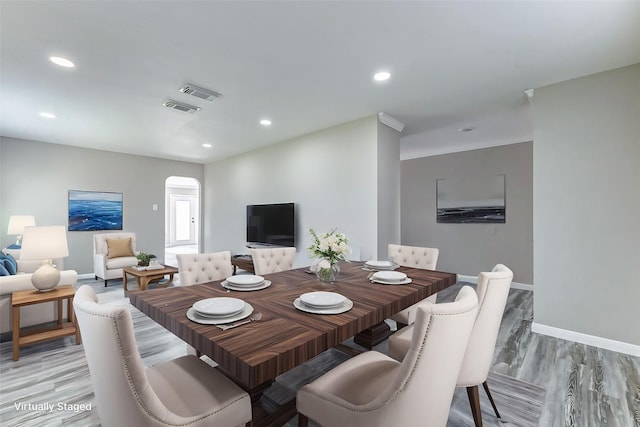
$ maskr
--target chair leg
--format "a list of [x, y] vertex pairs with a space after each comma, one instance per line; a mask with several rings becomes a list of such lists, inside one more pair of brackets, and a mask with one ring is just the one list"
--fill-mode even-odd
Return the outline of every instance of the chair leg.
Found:
[[304, 415], [300, 413], [298, 413], [298, 427], [308, 427], [308, 418]]
[[107, 281], [105, 278], [104, 282], [104, 286], [107, 287]]
[[482, 418], [479, 397], [479, 391], [477, 386], [472, 386], [466, 388], [471, 407], [472, 415], [473, 415], [474, 423], [476, 427], [482, 427]]
[[486, 380], [483, 384], [483, 387], [488, 397], [493, 408], [498, 419], [501, 419], [501, 417], [495, 404], [489, 389], [487, 381]]

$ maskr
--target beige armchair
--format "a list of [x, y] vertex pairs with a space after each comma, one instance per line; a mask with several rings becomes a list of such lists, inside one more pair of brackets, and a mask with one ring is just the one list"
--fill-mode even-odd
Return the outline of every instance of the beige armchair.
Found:
[[233, 267], [231, 263], [231, 256], [230, 251], [223, 251], [223, 252], [199, 254], [180, 254], [176, 255], [179, 270], [180, 280], [179, 282], [181, 286], [187, 286], [219, 280], [229, 277], [233, 274]]
[[145, 367], [137, 348], [131, 315], [129, 308], [99, 305], [96, 294], [90, 286], [84, 285], [76, 292], [73, 303], [81, 332], [101, 424], [106, 427], [137, 426], [237, 426], [244, 425], [252, 420], [251, 402], [248, 394], [217, 370], [193, 356], [188, 355], [149, 368]]
[[[487, 382], [488, 375], [493, 359], [495, 345], [513, 276], [512, 270], [501, 264], [497, 264], [491, 272], [483, 272], [479, 274], [477, 289], [479, 308], [477, 316], [458, 378], [457, 387], [466, 387], [471, 406], [474, 421], [476, 426], [482, 426], [482, 421], [478, 389], [478, 385], [482, 384], [489, 398], [497, 417], [501, 418], [491, 395]], [[412, 343], [413, 326], [391, 335], [389, 343], [389, 355], [397, 360], [402, 360], [409, 350]]]
[[297, 394], [297, 406], [300, 427], [306, 427], [309, 418], [324, 426], [375, 427], [404, 427], [423, 426], [438, 427], [446, 425], [457, 378], [477, 311], [477, 298], [472, 288], [464, 287], [459, 293], [455, 302], [442, 304], [425, 303], [419, 306], [410, 349], [403, 361], [399, 362], [376, 351], [365, 352], [345, 362], [299, 390]]
[[95, 280], [100, 278], [104, 280], [105, 288], [109, 279], [119, 279], [123, 277], [123, 267], [136, 266], [138, 261], [135, 256], [136, 252], [136, 234], [129, 232], [120, 232], [116, 233], [95, 234], [93, 237], [93, 259]]
[[[421, 247], [392, 244], [388, 244], [388, 259], [398, 265], [435, 271], [439, 255], [439, 249], [435, 248]], [[437, 298], [437, 294], [433, 294], [424, 300], [403, 310], [391, 317], [397, 324], [399, 329], [414, 323], [416, 314], [417, 305], [425, 301], [436, 303]]]
[[259, 249], [251, 248], [250, 251], [253, 261], [255, 274], [262, 275], [284, 271], [292, 269], [296, 254], [296, 247], [278, 247], [276, 248], [271, 248]]

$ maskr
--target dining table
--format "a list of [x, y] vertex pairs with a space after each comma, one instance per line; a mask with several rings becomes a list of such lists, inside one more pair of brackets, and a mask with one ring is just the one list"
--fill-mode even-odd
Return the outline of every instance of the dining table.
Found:
[[[253, 404], [252, 426], [269, 426], [282, 425], [295, 414], [295, 401], [284, 406], [279, 413], [268, 413], [258, 404], [262, 393], [275, 381], [276, 377], [355, 336], [367, 336], [367, 331], [386, 326], [384, 320], [404, 309], [456, 283], [457, 275], [452, 273], [404, 267], [397, 267], [396, 271], [405, 273], [410, 280], [409, 284], [381, 284], [370, 281], [371, 271], [361, 262], [342, 262], [337, 280], [331, 283], [321, 281], [305, 267], [264, 275], [264, 279], [271, 282], [267, 288], [251, 291], [230, 291], [223, 286], [223, 280], [189, 286], [179, 286], [143, 291], [129, 291], [130, 303], [159, 324], [214, 361], [222, 372], [250, 394]], [[233, 297], [250, 304], [254, 313], [262, 313], [261, 319], [227, 330], [222, 330], [215, 325], [197, 323], [187, 318], [187, 311], [198, 301], [219, 297]], [[318, 291], [335, 292], [349, 299], [354, 305], [348, 311], [338, 314], [315, 314], [295, 308], [294, 303], [302, 294]]]

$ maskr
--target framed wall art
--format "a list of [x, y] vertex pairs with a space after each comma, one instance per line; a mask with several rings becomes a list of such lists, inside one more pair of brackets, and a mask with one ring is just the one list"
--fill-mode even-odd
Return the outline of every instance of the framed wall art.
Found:
[[437, 223], [505, 223], [506, 214], [505, 193], [505, 174], [486, 177], [476, 177], [472, 180], [442, 179], [436, 180], [437, 208]]
[[73, 190], [69, 190], [68, 195], [68, 231], [90, 231], [119, 230], [123, 230], [123, 194], [115, 192], [106, 192]]

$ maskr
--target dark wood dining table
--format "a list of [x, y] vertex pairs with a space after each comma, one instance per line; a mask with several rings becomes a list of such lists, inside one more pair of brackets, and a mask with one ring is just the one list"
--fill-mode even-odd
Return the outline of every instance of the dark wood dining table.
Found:
[[[272, 282], [268, 288], [252, 292], [227, 291], [219, 281], [198, 285], [129, 292], [130, 303], [162, 326], [217, 363], [222, 371], [250, 394], [254, 403], [258, 401], [261, 394], [277, 377], [330, 348], [338, 346], [346, 340], [375, 326], [383, 323], [385, 319], [419, 301], [454, 284], [457, 274], [404, 267], [399, 267], [396, 271], [405, 272], [412, 282], [405, 285], [388, 285], [372, 283], [368, 278], [370, 272], [363, 268], [363, 263], [340, 263], [341, 271], [335, 283], [322, 282], [302, 268], [263, 276]], [[187, 318], [186, 311], [200, 299], [230, 296], [241, 299], [253, 306], [255, 312], [262, 312], [261, 320], [224, 331], [213, 325], [195, 323]], [[301, 294], [314, 291], [337, 292], [353, 301], [353, 309], [341, 314], [321, 315], [300, 311], [292, 304]], [[254, 405], [254, 418], [252, 425], [276, 425], [287, 418], [277, 418], [274, 414], [257, 413], [261, 410]], [[292, 408], [295, 414], [295, 401]]]

